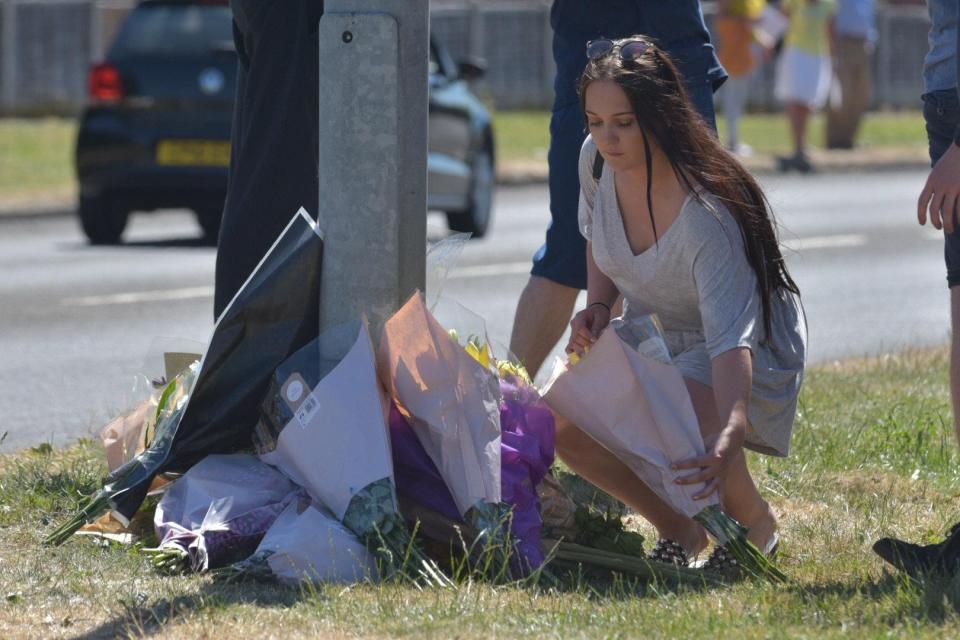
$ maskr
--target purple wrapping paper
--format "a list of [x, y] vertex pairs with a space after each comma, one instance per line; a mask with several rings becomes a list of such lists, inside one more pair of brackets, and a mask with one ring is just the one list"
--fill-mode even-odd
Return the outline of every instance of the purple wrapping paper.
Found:
[[178, 546], [188, 554], [192, 571], [199, 572], [219, 568], [248, 557], [253, 552], [273, 523], [293, 499], [298, 498], [303, 495], [299, 490], [291, 493], [281, 501], [267, 504], [241, 514], [237, 518], [216, 524], [211, 528], [200, 527], [194, 530], [188, 530], [176, 523], [166, 523], [161, 529], [163, 535], [160, 547]]
[[409, 423], [399, 410], [395, 402], [391, 402], [389, 420], [389, 426], [396, 491], [404, 497], [442, 514], [454, 522], [464, 522], [450, 492], [446, 486], [435, 465], [423, 447]]
[[[536, 488], [554, 462], [555, 428], [551, 411], [532, 387], [519, 379], [509, 376], [499, 381], [503, 399], [500, 409], [502, 435], [501, 444], [501, 489], [503, 501], [513, 507], [512, 533], [529, 567], [539, 567], [544, 561], [540, 543], [540, 534], [542, 525]], [[423, 448], [413, 430], [393, 402], [389, 420], [395, 480], [398, 493], [457, 522], [463, 521], [453, 498], [433, 462]]]
[[513, 506], [512, 534], [518, 541], [518, 546], [531, 568], [540, 567], [544, 561], [541, 545], [541, 530], [542, 524], [536, 487], [544, 477], [553, 463], [555, 447], [555, 425], [551, 411], [532, 387], [514, 377], [510, 376], [500, 381], [503, 402], [501, 406], [502, 447], [501, 456], [502, 471], [501, 476], [503, 501]]

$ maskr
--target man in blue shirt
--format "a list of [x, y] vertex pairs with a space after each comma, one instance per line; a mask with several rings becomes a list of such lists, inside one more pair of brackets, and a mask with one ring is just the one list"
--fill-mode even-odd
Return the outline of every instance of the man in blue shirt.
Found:
[[551, 24], [554, 30], [553, 53], [556, 64], [555, 97], [550, 127], [549, 173], [551, 222], [546, 233], [546, 242], [534, 256], [531, 277], [518, 302], [510, 348], [533, 377], [567, 328], [579, 291], [586, 288], [586, 244], [577, 226], [579, 191], [578, 162], [580, 149], [585, 138], [585, 125], [576, 88], [586, 63], [586, 42], [600, 38], [616, 39], [638, 34], [650, 35], [677, 63], [689, 92], [698, 110], [712, 127], [716, 129], [712, 94], [727, 77], [717, 59], [704, 23], [699, 0], [603, 0], [554, 0], [551, 11]]
[[[950, 290], [952, 334], [950, 380], [955, 432], [960, 441], [960, 229], [960, 125], [960, 30], [958, 26], [960, 3], [956, 0], [928, 0], [931, 25], [929, 39], [930, 47], [924, 62], [924, 113], [933, 168], [919, 197], [917, 212], [919, 224], [925, 224], [928, 218], [933, 226], [944, 231], [944, 250], [948, 286]], [[953, 575], [960, 571], [960, 522], [952, 527], [944, 542], [927, 545], [918, 545], [893, 538], [884, 538], [874, 543], [873, 550], [890, 564], [911, 575], [930, 574]]]
[[[872, 89], [872, 76], [871, 61], [876, 38], [875, 21], [875, 0], [839, 0], [838, 9], [834, 21], [835, 40], [833, 66], [839, 89], [829, 100], [826, 121], [826, 147], [832, 149], [849, 149], [853, 147], [860, 121], [870, 102]], [[839, 100], [834, 99], [838, 92]]]

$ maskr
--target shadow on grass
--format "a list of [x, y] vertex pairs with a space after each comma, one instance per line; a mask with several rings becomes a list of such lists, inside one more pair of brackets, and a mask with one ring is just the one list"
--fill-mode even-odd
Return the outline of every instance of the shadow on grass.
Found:
[[[170, 624], [205, 610], [219, 610], [235, 605], [250, 605], [267, 609], [288, 609], [302, 603], [318, 602], [326, 599], [323, 589], [308, 584], [298, 588], [249, 579], [232, 582], [208, 582], [201, 586], [198, 593], [169, 597], [150, 603], [145, 595], [131, 597], [120, 600], [121, 611], [111, 619], [84, 633], [74, 636], [74, 640], [102, 640], [119, 637], [145, 637], [164, 633]], [[700, 592], [717, 587], [693, 584], [676, 585], [600, 573], [589, 573], [573, 570], [558, 576], [558, 580], [549, 586], [533, 585], [518, 588], [564, 595], [580, 595], [595, 604]], [[471, 586], [463, 584], [454, 592], [454, 598], [462, 598], [471, 602], [476, 598], [475, 583]], [[395, 594], [388, 584], [376, 598], [395, 599]]]
[[112, 619], [85, 633], [75, 636], [73, 640], [100, 640], [119, 637], [145, 637], [163, 632], [168, 624], [191, 613], [209, 609], [218, 609], [233, 605], [253, 605], [272, 608], [289, 608], [313, 596], [306, 590], [274, 584], [251, 581], [233, 583], [213, 582], [205, 584], [200, 593], [162, 599], [149, 606], [145, 597], [133, 597], [120, 600], [122, 611]]
[[812, 604], [825, 598], [838, 598], [848, 600], [859, 598], [874, 601], [888, 601], [891, 605], [889, 611], [882, 616], [888, 624], [895, 625], [907, 619], [939, 625], [945, 624], [950, 618], [960, 615], [960, 574], [950, 577], [929, 576], [918, 579], [911, 578], [905, 575], [886, 572], [878, 579], [835, 581], [813, 586], [797, 585], [793, 589], [805, 604]]

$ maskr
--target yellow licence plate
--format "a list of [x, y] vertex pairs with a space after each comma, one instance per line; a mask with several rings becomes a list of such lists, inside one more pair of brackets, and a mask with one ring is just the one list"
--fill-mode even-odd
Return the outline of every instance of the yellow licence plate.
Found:
[[230, 159], [230, 141], [194, 140], [162, 140], [157, 144], [156, 161], [158, 165], [179, 166], [228, 166]]

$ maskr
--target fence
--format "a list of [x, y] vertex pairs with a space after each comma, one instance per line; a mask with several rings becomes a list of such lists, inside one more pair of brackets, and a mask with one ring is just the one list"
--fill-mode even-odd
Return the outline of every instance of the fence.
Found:
[[[74, 113], [84, 104], [89, 63], [102, 57], [127, 11], [136, 4], [135, 0], [0, 0], [0, 113]], [[469, 56], [485, 59], [489, 71], [476, 90], [502, 109], [527, 108], [549, 108], [552, 100], [553, 67], [549, 18], [550, 0], [433, 0], [432, 30], [457, 59]], [[874, 61], [874, 106], [902, 108], [918, 107], [922, 86], [920, 72], [927, 45], [928, 18], [923, 6], [882, 6], [878, 16], [879, 41]], [[756, 75], [749, 102], [757, 110], [774, 109], [772, 65], [767, 65]], [[709, 24], [713, 5], [704, 4]]]

